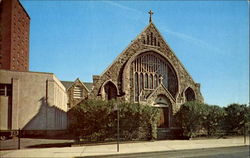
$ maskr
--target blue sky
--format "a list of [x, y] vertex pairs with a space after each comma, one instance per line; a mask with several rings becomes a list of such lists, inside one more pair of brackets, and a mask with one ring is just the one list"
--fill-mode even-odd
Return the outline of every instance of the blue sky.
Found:
[[249, 103], [249, 5], [247, 1], [141, 1], [52, 1], [20, 0], [31, 17], [30, 32], [30, 71], [48, 72], [52, 72], [61, 80], [73, 81], [78, 77], [83, 81], [92, 82], [92, 75], [100, 75], [106, 68], [129, 44], [148, 24], [149, 16], [147, 12], [152, 9], [154, 13], [153, 18], [154, 23], [177, 56], [196, 82], [201, 83], [201, 91], [204, 97], [206, 103], [225, 106], [231, 103]]

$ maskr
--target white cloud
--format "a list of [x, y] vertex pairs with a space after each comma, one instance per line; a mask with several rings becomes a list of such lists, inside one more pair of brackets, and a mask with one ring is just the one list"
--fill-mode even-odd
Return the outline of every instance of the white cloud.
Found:
[[168, 29], [164, 28], [163, 27], [163, 31], [165, 31], [165, 32], [173, 35], [179, 38], [192, 43], [200, 47], [206, 48], [211, 50], [212, 51], [219, 53], [223, 52], [222, 50], [211, 45], [206, 42], [201, 40], [197, 38], [195, 38], [189, 35], [178, 32], [172, 31]]
[[142, 14], [142, 12], [133, 8], [125, 6], [125, 5], [120, 4], [113, 1], [102, 1], [104, 2], [117, 7], [123, 9], [135, 12], [141, 14]]

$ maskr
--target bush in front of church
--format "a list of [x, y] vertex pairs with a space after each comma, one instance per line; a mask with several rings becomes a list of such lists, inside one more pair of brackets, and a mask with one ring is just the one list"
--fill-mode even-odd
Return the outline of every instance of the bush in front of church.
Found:
[[194, 137], [201, 131], [203, 123], [203, 117], [205, 117], [207, 115], [208, 109], [207, 105], [199, 102], [191, 101], [192, 102], [187, 102], [182, 105], [181, 105], [180, 109], [177, 113], [176, 116], [178, 121], [178, 125], [183, 129], [183, 136], [186, 137], [190, 137], [188, 138]]
[[117, 121], [118, 113], [117, 109], [119, 109], [119, 124], [120, 140], [133, 140], [152, 139], [156, 138], [156, 130], [155, 125], [159, 118], [159, 110], [150, 106], [146, 105], [141, 105], [137, 103], [129, 103], [121, 102], [113, 100], [109, 101], [95, 100], [85, 100], [76, 106], [72, 108], [69, 112], [70, 123], [69, 132], [80, 138], [84, 141], [95, 141], [116, 140], [117, 136]]
[[224, 126], [223, 128], [228, 132], [226, 133], [237, 134], [243, 134], [246, 132], [247, 134], [247, 129], [249, 133], [250, 131], [250, 106], [248, 106], [245, 104], [241, 104], [233, 103], [224, 108], [225, 110]]
[[239, 135], [246, 134], [249, 129], [250, 125], [250, 107], [244, 104], [231, 104], [226, 107], [222, 107], [214, 105], [209, 105], [198, 102], [193, 101], [191, 102], [187, 102], [182, 105], [176, 115], [177, 120], [177, 124], [183, 129], [183, 137], [194, 137], [203, 135], [208, 136], [214, 136], [235, 135]]

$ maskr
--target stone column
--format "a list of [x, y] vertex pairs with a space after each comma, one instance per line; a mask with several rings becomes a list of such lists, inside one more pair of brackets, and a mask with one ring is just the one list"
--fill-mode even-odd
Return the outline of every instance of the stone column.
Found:
[[17, 78], [12, 78], [12, 125], [11, 129], [17, 130], [19, 127], [19, 122], [18, 124], [19, 116], [19, 91], [20, 93], [19, 86], [19, 79]]
[[1, 111], [0, 120], [0, 129], [3, 130], [7, 130], [8, 128], [8, 114], [9, 116], [8, 110], [9, 100], [8, 102], [9, 97], [7, 96], [0, 96], [0, 113]]
[[47, 80], [47, 84], [46, 99], [47, 104], [46, 107], [46, 126], [47, 130], [49, 130], [54, 129], [55, 125], [55, 114], [54, 110], [55, 111], [53, 107], [54, 103], [54, 81], [52, 80]]

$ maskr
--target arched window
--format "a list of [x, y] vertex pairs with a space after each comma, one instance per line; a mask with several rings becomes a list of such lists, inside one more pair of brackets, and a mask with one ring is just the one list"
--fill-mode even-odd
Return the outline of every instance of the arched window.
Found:
[[195, 99], [195, 94], [193, 90], [194, 89], [191, 89], [190, 87], [186, 89], [185, 93], [186, 101], [194, 101]]
[[144, 90], [144, 80], [142, 72], [140, 75], [140, 93], [143, 88]]
[[154, 52], [149, 51], [141, 54], [138, 56], [136, 58], [131, 64], [131, 76], [134, 87], [134, 91], [135, 101], [139, 101], [139, 95], [146, 95], [141, 98], [145, 98], [155, 89], [156, 89], [160, 82], [165, 86], [173, 97], [175, 97], [177, 93], [178, 89], [178, 83], [176, 74], [172, 66], [171, 65], [165, 58], [158, 54]]
[[158, 87], [158, 78], [156, 74], [155, 73], [154, 80], [154, 89]]
[[153, 76], [154, 75], [150, 74], [149, 83], [149, 88], [152, 89], [153, 89]]
[[138, 77], [138, 73], [133, 74], [135, 75], [134, 79], [135, 83], [134, 81], [135, 93], [135, 101], [138, 101], [139, 99], [139, 88]]
[[148, 74], [145, 74], [145, 88], [148, 88], [148, 82], [149, 78], [148, 80]]

